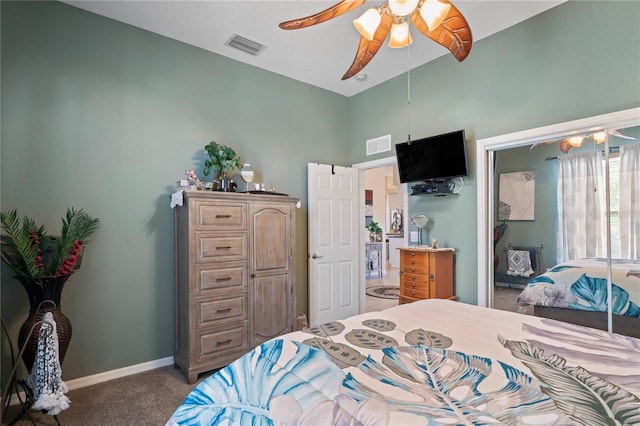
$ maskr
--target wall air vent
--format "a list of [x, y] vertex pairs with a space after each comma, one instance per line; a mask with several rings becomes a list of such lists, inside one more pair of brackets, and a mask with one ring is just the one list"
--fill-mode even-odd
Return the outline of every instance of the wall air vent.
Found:
[[371, 155], [384, 152], [391, 150], [391, 135], [386, 135], [377, 138], [371, 139], [366, 141], [366, 155]]
[[249, 39], [243, 36], [237, 34], [233, 34], [233, 35], [225, 44], [231, 47], [239, 50], [254, 56], [256, 56], [266, 49], [267, 46], [255, 41]]

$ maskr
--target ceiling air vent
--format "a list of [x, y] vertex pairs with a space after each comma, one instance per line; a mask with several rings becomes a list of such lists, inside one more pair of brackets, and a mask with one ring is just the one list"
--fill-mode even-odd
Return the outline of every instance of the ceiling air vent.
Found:
[[386, 135], [377, 138], [371, 139], [366, 141], [366, 155], [371, 155], [384, 152], [391, 150], [391, 135]]
[[225, 44], [231, 47], [252, 55], [255, 56], [259, 55], [267, 46], [255, 41], [249, 39], [243, 36], [236, 34], [234, 34]]

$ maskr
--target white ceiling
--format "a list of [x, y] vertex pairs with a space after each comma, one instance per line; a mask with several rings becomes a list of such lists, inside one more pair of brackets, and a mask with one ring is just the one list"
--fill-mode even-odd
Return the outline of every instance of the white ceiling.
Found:
[[[65, 0], [66, 3], [233, 59], [347, 96], [351, 96], [406, 72], [408, 68], [412, 69], [449, 53], [446, 49], [427, 38], [412, 27], [413, 44], [407, 49], [392, 49], [384, 45], [362, 73], [367, 75], [366, 81], [358, 81], [354, 78], [342, 82], [341, 78], [353, 61], [360, 36], [351, 23], [367, 9], [366, 4], [349, 13], [329, 21], [305, 29], [286, 31], [277, 27], [280, 22], [314, 14], [329, 7], [338, 1], [294, 0], [279, 1], [265, 0], [247, 1], [241, 0], [189, 1], [145, 0]], [[555, 6], [567, 0], [518, 0], [512, 1], [452, 0], [465, 17], [471, 29], [474, 42], [518, 23]], [[234, 33], [266, 45], [266, 49], [256, 57], [225, 45]], [[380, 5], [381, 1], [369, 1]], [[472, 48], [469, 58], [475, 54]]]

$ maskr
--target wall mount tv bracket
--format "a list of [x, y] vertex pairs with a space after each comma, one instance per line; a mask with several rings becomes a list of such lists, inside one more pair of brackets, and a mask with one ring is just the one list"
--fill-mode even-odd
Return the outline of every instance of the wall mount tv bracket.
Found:
[[[412, 191], [411, 195], [424, 195], [445, 196], [451, 194], [458, 194], [464, 186], [464, 180], [461, 176], [456, 178], [435, 179], [419, 183], [411, 186]], [[459, 180], [458, 184], [453, 180]]]

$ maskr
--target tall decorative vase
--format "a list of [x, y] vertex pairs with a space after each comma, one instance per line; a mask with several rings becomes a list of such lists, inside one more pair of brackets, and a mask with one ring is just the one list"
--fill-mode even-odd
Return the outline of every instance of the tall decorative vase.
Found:
[[[72, 329], [70, 321], [61, 310], [61, 296], [64, 285], [71, 275], [61, 275], [33, 279], [19, 276], [15, 278], [21, 282], [27, 293], [30, 305], [29, 315], [21, 327], [18, 336], [18, 343], [20, 348], [28, 339], [28, 343], [22, 356], [25, 365], [30, 372], [37, 353], [39, 326], [36, 326], [29, 337], [28, 333], [34, 324], [42, 319], [46, 312], [51, 312], [56, 323], [58, 338], [58, 355], [61, 365], [68, 348], [72, 333]], [[54, 303], [42, 303], [48, 300]]]

